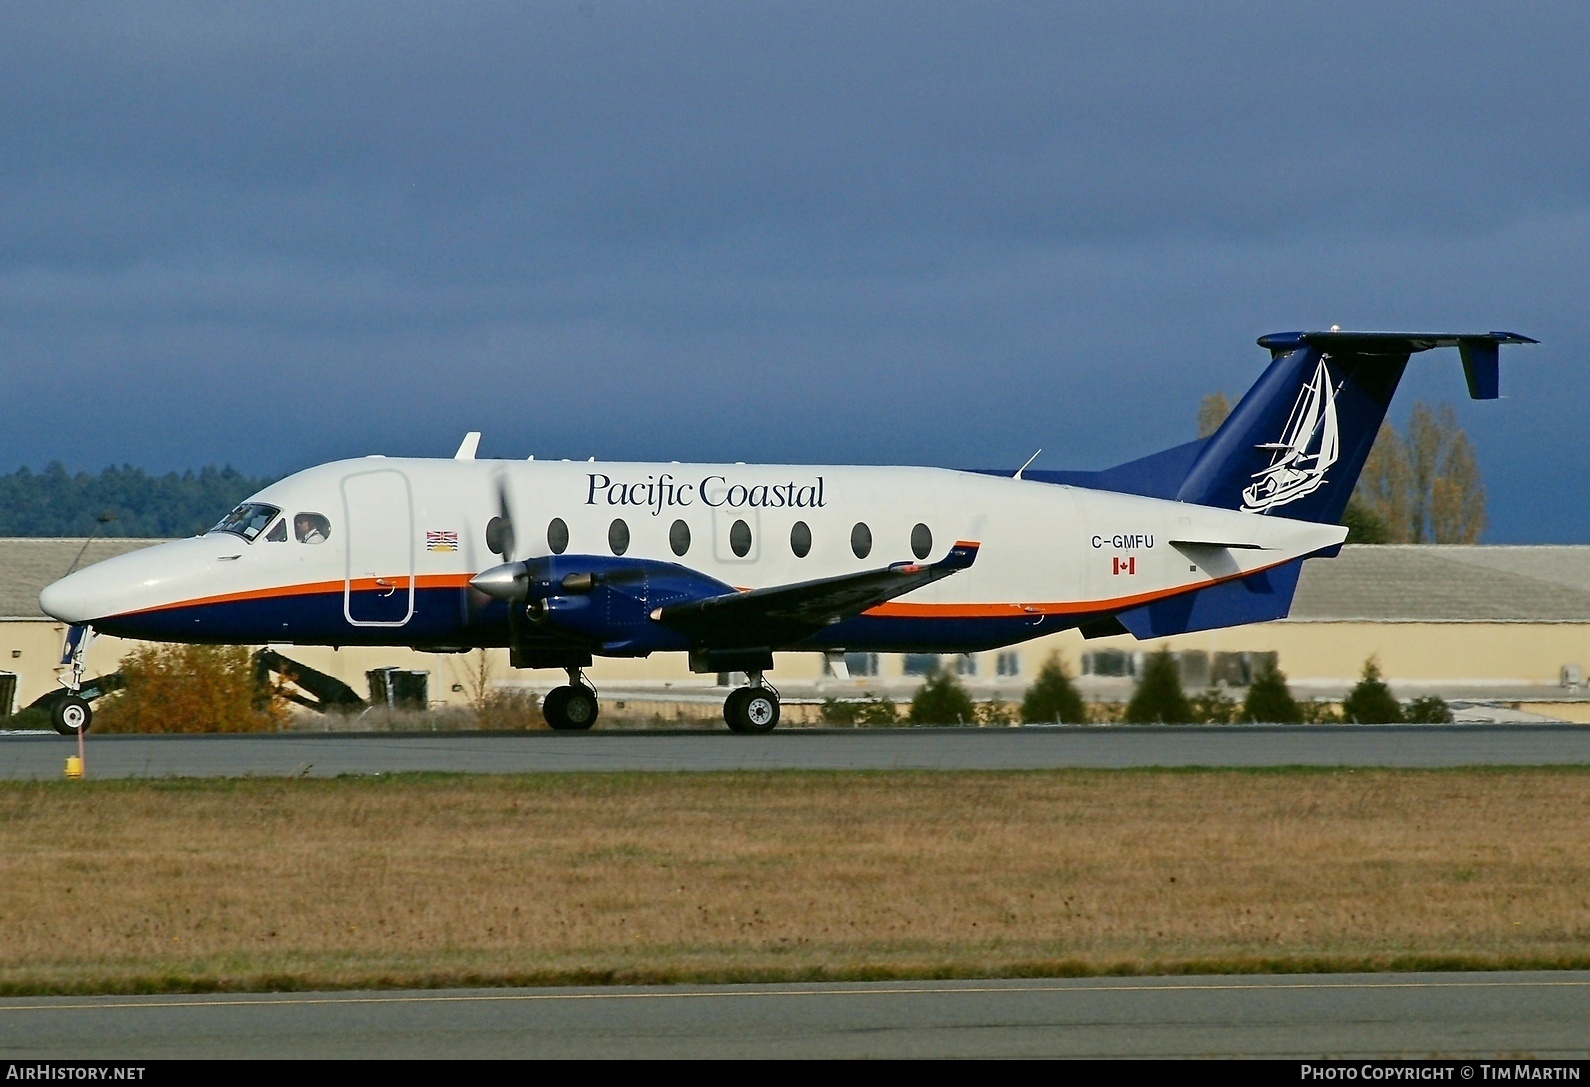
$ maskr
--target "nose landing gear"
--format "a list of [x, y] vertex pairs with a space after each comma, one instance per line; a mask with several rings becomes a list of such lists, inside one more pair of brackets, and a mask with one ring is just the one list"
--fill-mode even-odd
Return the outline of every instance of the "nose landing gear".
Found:
[[51, 725], [60, 735], [75, 736], [87, 730], [92, 722], [92, 708], [86, 700], [75, 694], [69, 694], [54, 703], [51, 709]]
[[596, 691], [583, 676], [580, 668], [568, 668], [570, 682], [549, 692], [542, 704], [543, 715], [551, 729], [559, 731], [578, 731], [589, 730], [594, 724], [599, 714], [599, 705]]
[[731, 731], [744, 734], [764, 734], [772, 731], [780, 719], [780, 701], [778, 693], [772, 686], [766, 683], [761, 672], [751, 672], [750, 685], [733, 691], [726, 700], [724, 707], [724, 718]]
[[67, 693], [51, 706], [51, 724], [56, 732], [65, 736], [77, 736], [80, 740], [92, 723], [93, 711], [87, 699], [81, 697], [85, 653], [94, 636], [92, 628], [85, 625], [74, 625], [69, 629], [61, 663], [71, 667], [70, 679], [65, 682]]

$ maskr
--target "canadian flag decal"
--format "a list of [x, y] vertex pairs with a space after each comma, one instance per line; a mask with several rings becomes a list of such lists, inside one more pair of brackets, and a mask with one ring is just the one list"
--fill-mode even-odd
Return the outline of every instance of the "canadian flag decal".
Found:
[[1112, 574], [1117, 575], [1123, 574], [1135, 575], [1135, 556], [1124, 558], [1115, 555], [1112, 559]]

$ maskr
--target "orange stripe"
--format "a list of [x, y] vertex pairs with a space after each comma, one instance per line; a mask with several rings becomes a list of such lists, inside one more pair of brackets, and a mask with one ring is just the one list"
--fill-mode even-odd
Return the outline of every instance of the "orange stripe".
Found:
[[[957, 604], [885, 602], [863, 612], [866, 616], [896, 618], [998, 618], [1043, 615], [1077, 615], [1128, 608], [1264, 572], [1293, 560], [1285, 559], [1268, 565], [1218, 578], [1132, 595], [1095, 601], [1015, 603], [979, 603]], [[344, 592], [344, 581], [336, 580], [252, 590], [180, 601], [126, 614], [140, 614], [187, 607]], [[418, 575], [414, 579], [416, 589], [466, 588], [473, 574]], [[360, 578], [353, 581], [353, 591], [369, 591], [384, 588], [376, 578]], [[393, 578], [399, 589], [406, 589], [406, 578]]]
[[[141, 614], [188, 607], [321, 594], [341, 594], [345, 587], [344, 580], [307, 583], [244, 591], [179, 601], [142, 610]], [[414, 578], [415, 589], [446, 588], [460, 588], [468, 586], [472, 574], [459, 574], [420, 575]], [[352, 581], [353, 591], [368, 591], [389, 587], [379, 584], [377, 578], [357, 578]], [[390, 578], [399, 590], [407, 591], [408, 577]]]
[[902, 618], [992, 618], [1041, 615], [1075, 615], [1118, 610], [1159, 600], [1264, 572], [1293, 560], [1285, 559], [1268, 565], [1204, 581], [1133, 595], [1095, 601], [1016, 603], [954, 604], [905, 603], [887, 602], [861, 613], [868, 616]]

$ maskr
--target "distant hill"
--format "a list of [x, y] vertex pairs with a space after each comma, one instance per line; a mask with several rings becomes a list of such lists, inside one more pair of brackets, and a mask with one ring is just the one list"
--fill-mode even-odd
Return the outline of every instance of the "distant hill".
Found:
[[103, 513], [114, 517], [98, 528], [100, 536], [181, 537], [205, 532], [241, 500], [273, 481], [270, 477], [249, 477], [229, 466], [155, 476], [133, 466], [107, 467], [96, 476], [85, 472], [72, 474], [56, 461], [37, 474], [25, 467], [10, 475], [0, 475], [0, 536], [88, 536]]

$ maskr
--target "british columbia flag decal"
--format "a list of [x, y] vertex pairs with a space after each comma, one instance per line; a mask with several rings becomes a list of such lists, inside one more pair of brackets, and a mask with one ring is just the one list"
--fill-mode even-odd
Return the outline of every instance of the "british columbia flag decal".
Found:
[[430, 552], [458, 552], [458, 533], [454, 531], [438, 531], [432, 530], [426, 532], [426, 550]]

